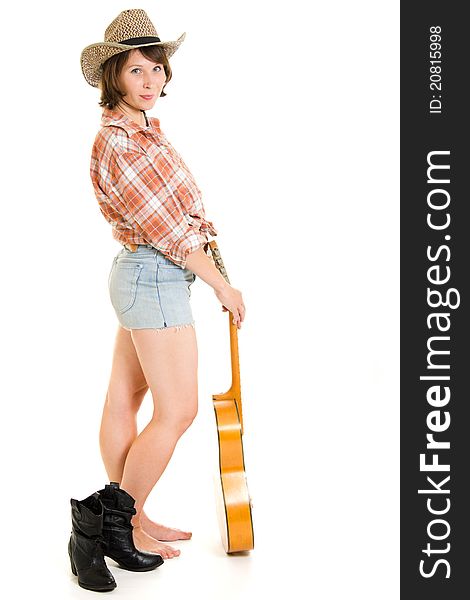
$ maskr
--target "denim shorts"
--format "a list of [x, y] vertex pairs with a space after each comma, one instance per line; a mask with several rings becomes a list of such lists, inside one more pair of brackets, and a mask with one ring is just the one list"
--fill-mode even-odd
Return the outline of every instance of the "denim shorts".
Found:
[[149, 244], [137, 245], [137, 250], [133, 252], [125, 247], [115, 256], [108, 278], [108, 284], [111, 303], [121, 326], [127, 330], [148, 328], [163, 329], [171, 327], [195, 326], [190, 304], [191, 286], [197, 276], [190, 270], [179, 266]]

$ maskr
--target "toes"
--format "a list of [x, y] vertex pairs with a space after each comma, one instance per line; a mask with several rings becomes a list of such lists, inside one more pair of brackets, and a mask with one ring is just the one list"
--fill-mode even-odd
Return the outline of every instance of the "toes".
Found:
[[169, 547], [167, 547], [163, 549], [159, 549], [158, 552], [165, 559], [170, 559], [174, 557], [176, 557], [180, 555], [180, 550]]
[[192, 532], [183, 532], [182, 536], [180, 536], [184, 539], [191, 539], [192, 535]]

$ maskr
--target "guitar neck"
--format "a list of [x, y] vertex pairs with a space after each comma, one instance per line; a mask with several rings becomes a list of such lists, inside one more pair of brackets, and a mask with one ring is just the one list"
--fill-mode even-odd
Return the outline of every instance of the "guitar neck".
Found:
[[[229, 311], [229, 328], [230, 342], [231, 364], [232, 381], [230, 390], [234, 395], [236, 400], [240, 402], [241, 405], [241, 395], [240, 372], [239, 361], [237, 326], [233, 322], [233, 315]], [[241, 406], [240, 407], [241, 412]]]
[[[236, 402], [243, 431], [242, 405], [241, 400], [240, 367], [239, 369], [238, 332], [237, 327], [233, 322], [233, 314], [228, 310], [231, 363], [231, 374], [232, 380], [230, 389], [223, 396], [234, 398]], [[212, 240], [205, 245], [204, 250], [208, 247], [211, 251], [214, 262], [217, 268], [229, 285], [230, 281], [219, 250], [216, 241]]]

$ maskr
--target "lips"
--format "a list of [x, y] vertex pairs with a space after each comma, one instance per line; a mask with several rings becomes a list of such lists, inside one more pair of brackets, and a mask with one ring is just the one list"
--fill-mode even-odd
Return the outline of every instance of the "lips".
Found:
[[149, 100], [153, 99], [154, 95], [141, 95], [139, 96], [145, 100]]

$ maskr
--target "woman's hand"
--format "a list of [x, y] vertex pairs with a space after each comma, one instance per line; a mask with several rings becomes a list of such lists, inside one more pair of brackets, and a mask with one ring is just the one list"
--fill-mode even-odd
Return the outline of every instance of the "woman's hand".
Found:
[[230, 284], [226, 283], [225, 286], [220, 289], [215, 289], [214, 291], [218, 299], [223, 305], [222, 309], [225, 313], [228, 310], [233, 314], [233, 323], [237, 325], [238, 329], [241, 329], [241, 324], [244, 319], [246, 310], [243, 301], [242, 295], [240, 291], [232, 287]]
[[199, 249], [187, 255], [186, 264], [186, 268], [192, 271], [200, 278], [213, 288], [218, 299], [223, 305], [222, 311], [229, 310], [233, 316], [233, 322], [240, 329], [245, 316], [245, 308], [242, 297], [241, 292], [230, 285], [222, 275], [216, 266], [212, 258], [205, 254], [202, 246]]

